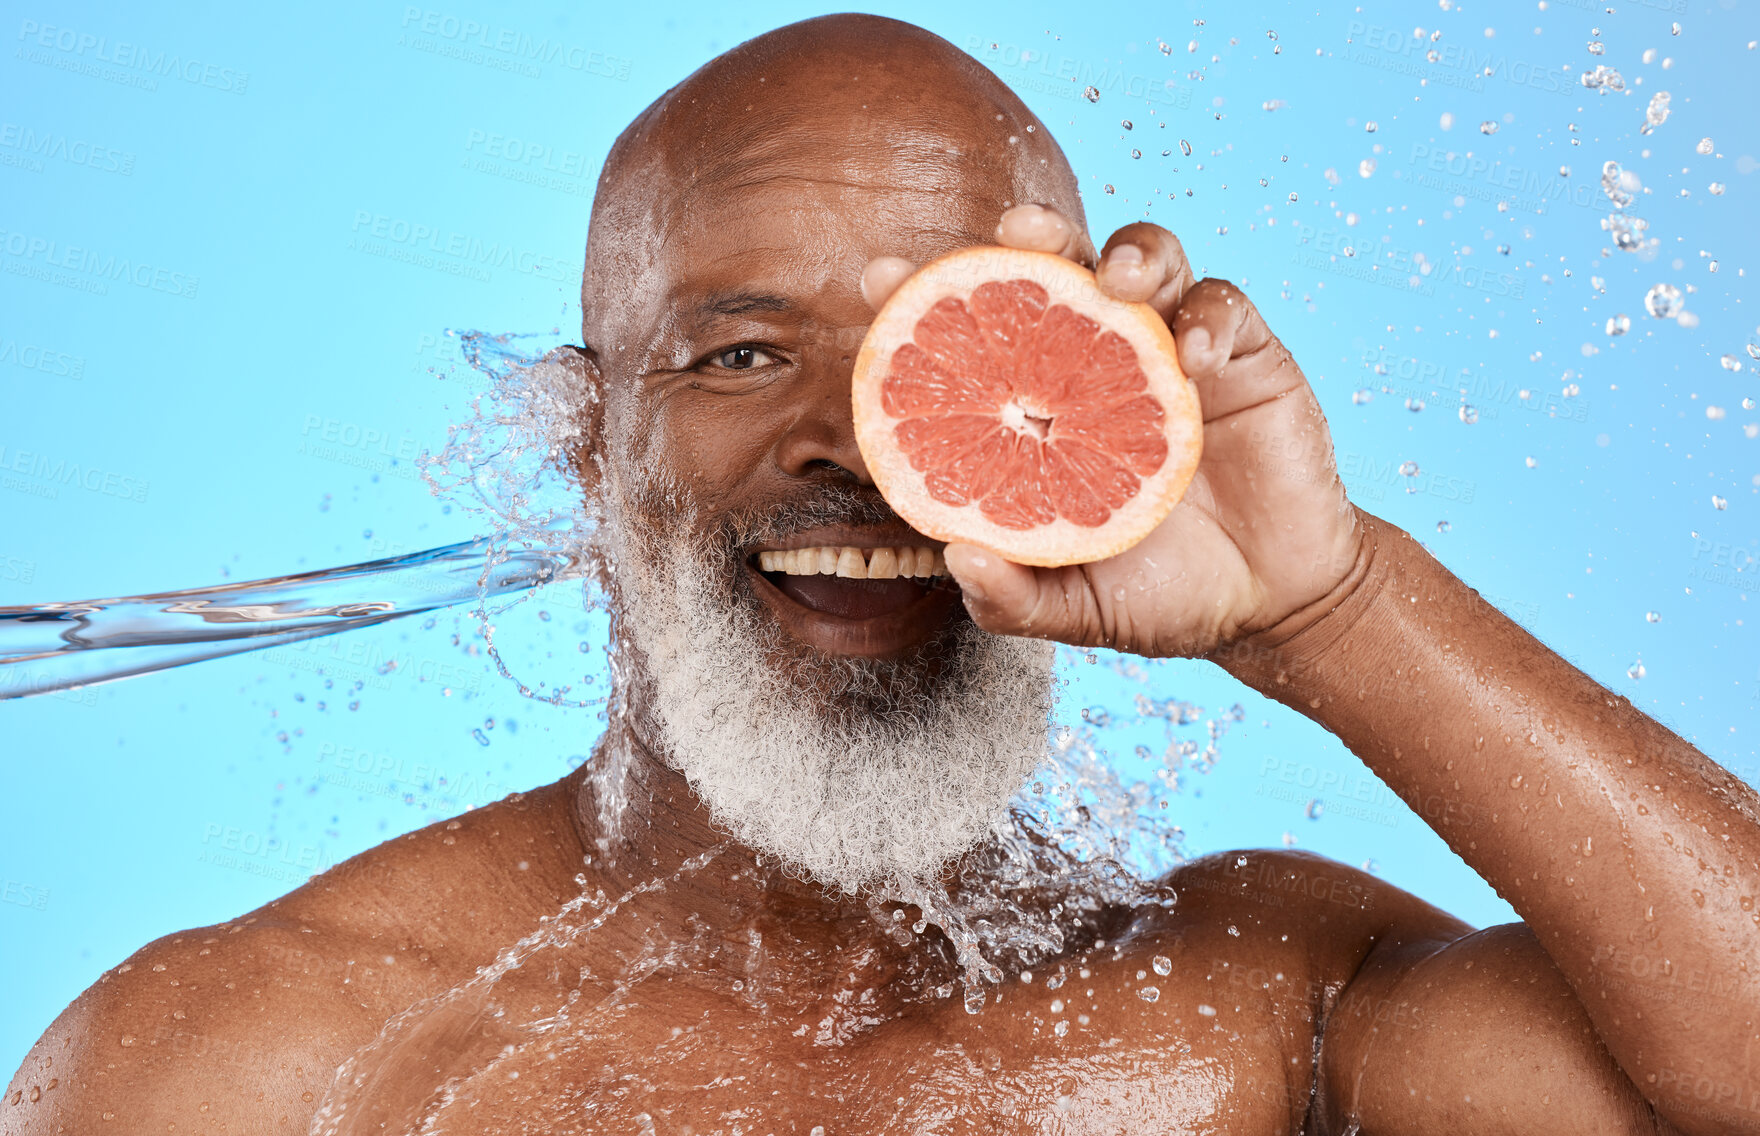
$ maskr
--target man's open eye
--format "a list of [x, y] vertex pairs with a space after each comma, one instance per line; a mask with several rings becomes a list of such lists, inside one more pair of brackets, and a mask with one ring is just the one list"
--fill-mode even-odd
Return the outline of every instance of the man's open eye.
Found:
[[716, 366], [728, 370], [746, 370], [776, 362], [775, 358], [763, 349], [750, 345], [742, 345], [729, 349], [714, 357], [713, 361]]

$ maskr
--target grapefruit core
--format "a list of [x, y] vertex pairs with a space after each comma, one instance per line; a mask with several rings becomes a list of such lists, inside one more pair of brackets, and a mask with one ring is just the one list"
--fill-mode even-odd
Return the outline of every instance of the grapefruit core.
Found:
[[997, 247], [978, 247], [955, 252], [921, 268], [902, 283], [877, 313], [855, 361], [852, 392], [856, 439], [880, 492], [903, 519], [930, 538], [983, 545], [1022, 565], [1055, 566], [1096, 561], [1118, 554], [1145, 537], [1176, 505], [1197, 469], [1202, 446], [1202, 421], [1195, 387], [1182, 373], [1166, 322], [1148, 305], [1105, 297], [1090, 271], [1059, 255]]

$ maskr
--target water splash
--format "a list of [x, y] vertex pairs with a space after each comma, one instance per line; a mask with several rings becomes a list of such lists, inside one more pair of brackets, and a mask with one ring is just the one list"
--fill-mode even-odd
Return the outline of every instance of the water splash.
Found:
[[375, 625], [449, 606], [522, 592], [579, 574], [577, 560], [566, 548], [566, 531], [557, 531], [551, 539], [510, 538], [507, 534], [326, 570], [170, 592], [0, 608], [0, 701], [71, 689]]

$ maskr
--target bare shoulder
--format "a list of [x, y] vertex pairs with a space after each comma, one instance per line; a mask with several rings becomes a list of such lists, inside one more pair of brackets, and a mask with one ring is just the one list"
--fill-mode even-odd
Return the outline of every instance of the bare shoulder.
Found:
[[0, 1106], [0, 1134], [98, 1131], [104, 1121], [122, 1121], [127, 1131], [303, 1132], [341, 1062], [369, 1041], [393, 1014], [456, 983], [494, 956], [495, 944], [515, 940], [570, 893], [571, 832], [558, 831], [553, 786], [399, 837], [348, 860], [283, 897], [234, 921], [164, 936], [105, 974], [58, 1017], [26, 1058]]

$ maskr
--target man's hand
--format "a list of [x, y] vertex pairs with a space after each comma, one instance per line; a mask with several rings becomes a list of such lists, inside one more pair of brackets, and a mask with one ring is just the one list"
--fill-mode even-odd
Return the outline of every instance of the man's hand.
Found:
[[[1138, 545], [1105, 561], [1053, 569], [1021, 567], [978, 545], [950, 544], [945, 555], [975, 621], [986, 630], [1117, 649], [1148, 656], [1201, 655], [1296, 615], [1341, 590], [1358, 562], [1362, 529], [1337, 476], [1324, 416], [1300, 369], [1241, 290], [1223, 280], [1195, 281], [1178, 239], [1161, 226], [1139, 222], [1116, 231], [1098, 259], [1098, 287], [1116, 299], [1148, 303], [1169, 323], [1182, 368], [1197, 387], [1205, 425], [1203, 454], [1197, 475], [1172, 513]], [[1054, 210], [1024, 204], [1004, 212], [996, 236], [1004, 246], [1056, 253], [1091, 266], [1095, 262], [1088, 238]], [[895, 258], [880, 258], [864, 273], [863, 292], [877, 308], [914, 267]]]

